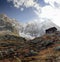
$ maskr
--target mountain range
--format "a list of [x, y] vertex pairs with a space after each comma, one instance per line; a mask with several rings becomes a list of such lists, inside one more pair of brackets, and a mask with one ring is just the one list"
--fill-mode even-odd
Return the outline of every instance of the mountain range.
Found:
[[28, 39], [33, 39], [37, 37], [39, 37], [45, 34], [45, 30], [51, 28], [52, 27], [56, 27], [58, 30], [59, 32], [60, 28], [60, 27], [56, 25], [56, 24], [49, 20], [45, 20], [44, 22], [36, 21], [29, 22], [25, 24], [21, 25], [24, 27], [20, 30], [23, 30], [19, 32], [20, 36], [21, 36]]
[[[3, 14], [1, 14], [0, 17], [0, 62], [32, 62], [30, 61], [35, 62], [60, 62], [60, 27], [59, 27], [51, 21], [49, 20], [45, 20], [44, 22], [32, 21], [25, 23], [18, 22], [14, 19], [9, 18], [7, 15]], [[50, 30], [50, 33], [46, 33], [46, 30]], [[56, 30], [54, 29], [57, 28]], [[51, 28], [52, 27], [54, 28]]]
[[11, 33], [9, 32], [16, 34], [29, 40], [30, 39], [34, 39], [35, 37], [39, 37], [45, 34], [45, 30], [51, 27], [56, 27], [59, 31], [60, 29], [60, 27], [59, 27], [51, 21], [50, 20], [46, 20], [42, 22], [38, 21], [30, 21], [26, 23], [22, 23], [17, 21], [14, 19], [9, 18], [8, 16], [4, 14], [0, 14], [0, 33], [1, 31], [1, 30], [6, 33], [5, 31], [7, 31], [7, 33]]

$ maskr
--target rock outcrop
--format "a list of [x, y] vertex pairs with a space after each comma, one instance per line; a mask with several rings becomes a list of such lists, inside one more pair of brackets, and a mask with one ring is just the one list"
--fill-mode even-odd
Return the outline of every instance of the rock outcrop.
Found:
[[[0, 14], [0, 34], [14, 34], [19, 35], [19, 33], [15, 25], [15, 23], [16, 21], [10, 18], [4, 14]], [[17, 24], [17, 23], [16, 22], [16, 24]]]

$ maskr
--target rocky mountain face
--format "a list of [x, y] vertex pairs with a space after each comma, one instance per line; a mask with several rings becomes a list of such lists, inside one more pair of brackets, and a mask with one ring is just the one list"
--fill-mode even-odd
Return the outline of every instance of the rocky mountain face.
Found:
[[8, 16], [4, 14], [0, 14], [0, 34], [2, 30], [2, 33], [8, 33], [6, 34], [10, 33], [13, 34], [17, 34], [22, 37], [26, 38], [28, 40], [36, 38], [34, 37], [39, 37], [45, 34], [45, 30], [51, 27], [56, 27], [59, 31], [60, 29], [60, 27], [59, 27], [51, 21], [49, 20], [47, 20], [43, 22], [34, 21], [26, 23], [19, 23], [14, 19], [9, 18]]
[[27, 39], [34, 39], [35, 37], [39, 37], [45, 34], [45, 30], [52, 27], [56, 27], [59, 31], [60, 29], [60, 27], [59, 27], [51, 21], [49, 20], [47, 20], [43, 22], [35, 21], [29, 22], [24, 25], [26, 26], [24, 26], [22, 31], [18, 33], [21, 34], [19, 35]]
[[0, 34], [17, 34], [18, 35], [19, 34], [17, 29], [17, 25], [16, 21], [10, 18], [4, 14], [0, 14]]

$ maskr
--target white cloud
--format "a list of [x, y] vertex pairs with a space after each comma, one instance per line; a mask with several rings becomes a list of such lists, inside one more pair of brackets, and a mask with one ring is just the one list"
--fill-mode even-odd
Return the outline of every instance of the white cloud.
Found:
[[21, 6], [26, 7], [26, 8], [33, 7], [37, 10], [41, 9], [40, 8], [39, 3], [38, 5], [37, 0], [8, 0], [6, 1], [11, 2], [12, 1], [14, 5], [14, 7], [22, 9], [21, 8]]
[[22, 38], [23, 37], [28, 40], [32, 39], [36, 38], [32, 36], [28, 33], [26, 35], [23, 31], [22, 34], [20, 31], [19, 34]]
[[49, 3], [52, 7], [54, 7], [56, 2], [57, 5], [60, 5], [60, 0], [44, 0], [45, 3]]
[[29, 7], [33, 7], [35, 3], [34, 0], [28, 0], [24, 2], [24, 6], [28, 8]]
[[[20, 7], [22, 6], [27, 8], [32, 7], [36, 9], [36, 10], [33, 11], [36, 13], [40, 20], [44, 21], [46, 19], [50, 19], [51, 20], [56, 24], [60, 26], [60, 22], [59, 24], [60, 18], [60, 0], [44, 0], [44, 2], [50, 4], [48, 5], [43, 6], [45, 7], [41, 7], [40, 4], [37, 3], [36, 0], [8, 0], [9, 2], [12, 1], [14, 5], [14, 7], [22, 9], [20, 10], [23, 11], [25, 9]], [[37, 18], [37, 20], [38, 20], [38, 19]]]
[[47, 19], [51, 20], [52, 21], [59, 26], [60, 26], [60, 22], [59, 24], [60, 20], [60, 0], [44, 0], [45, 3], [49, 3], [49, 5], [45, 5], [45, 6], [40, 8], [41, 12], [37, 11], [34, 12], [38, 15], [39, 18], [44, 20]]

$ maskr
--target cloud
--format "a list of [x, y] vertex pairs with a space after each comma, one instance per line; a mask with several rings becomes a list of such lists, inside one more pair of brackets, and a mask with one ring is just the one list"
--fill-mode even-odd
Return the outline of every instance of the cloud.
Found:
[[23, 37], [28, 40], [33, 39], [36, 37], [30, 35], [29, 33], [25, 34], [24, 32], [21, 33], [20, 31], [19, 34], [22, 38]]
[[43, 20], [48, 19], [52, 21], [56, 24], [60, 26], [60, 22], [59, 24], [60, 18], [60, 0], [44, 0], [44, 3], [49, 5], [46, 5], [42, 7], [41, 7], [39, 3], [37, 3], [37, 0], [8, 0], [8, 2], [11, 2], [12, 1], [14, 5], [14, 7], [19, 8], [20, 8], [21, 12], [22, 11], [25, 9], [20, 7], [22, 7], [22, 6], [27, 8], [32, 7], [36, 9], [34, 11], [37, 15], [38, 19], [36, 20], [45, 21]]
[[11, 2], [12, 1], [14, 5], [14, 7], [22, 9], [21, 8], [22, 6], [27, 8], [32, 7], [33, 7], [37, 10], [41, 9], [40, 8], [39, 4], [36, 2], [39, 0], [8, 0], [6, 1]]
[[60, 0], [45, 0], [45, 3], [49, 3], [49, 5], [43, 7], [42, 10], [41, 17], [47, 18], [51, 20], [56, 24], [60, 26], [60, 22], [59, 24], [60, 18]]
[[[52, 7], [54, 7], [57, 5], [60, 6], [60, 0], [44, 0], [45, 3], [49, 3]], [[56, 5], [55, 4], [56, 2]]]
[[37, 15], [39, 18], [43, 20], [48, 19], [52, 21], [56, 24], [60, 26], [60, 22], [59, 24], [60, 20], [60, 0], [44, 0], [45, 3], [48, 3], [48, 5], [44, 5], [46, 6], [40, 8], [41, 12], [37, 11], [34, 11]]

